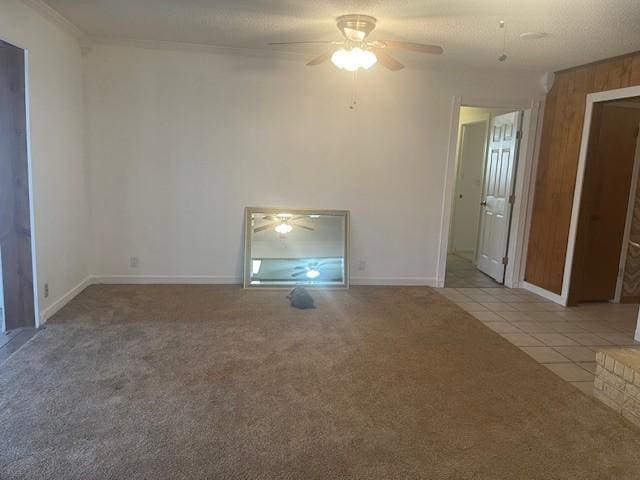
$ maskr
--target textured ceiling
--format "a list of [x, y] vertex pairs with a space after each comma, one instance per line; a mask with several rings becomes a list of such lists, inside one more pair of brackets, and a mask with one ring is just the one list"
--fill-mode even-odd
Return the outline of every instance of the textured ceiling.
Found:
[[[340, 39], [334, 20], [336, 16], [347, 13], [362, 13], [378, 17], [378, 27], [371, 35], [371, 39], [398, 39], [442, 45], [446, 51], [442, 57], [429, 57], [416, 54], [402, 54], [402, 59], [411, 63], [463, 68], [472, 67], [540, 71], [555, 70], [633, 51], [640, 50], [640, 0], [372, 0], [368, 1], [244, 0], [45, 0], [47, 4], [90, 36], [125, 39], [164, 41], [305, 53], [311, 55], [322, 48], [305, 46], [269, 47], [266, 43], [276, 41]], [[497, 28], [500, 19], [506, 20], [508, 61], [502, 64], [497, 62], [502, 46], [502, 32]], [[548, 37], [535, 40], [522, 40], [518, 34], [539, 30], [549, 33]]]

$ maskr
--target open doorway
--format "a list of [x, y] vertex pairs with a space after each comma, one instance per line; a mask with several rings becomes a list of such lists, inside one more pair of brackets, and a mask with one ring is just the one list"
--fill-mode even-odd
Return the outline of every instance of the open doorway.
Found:
[[640, 303], [640, 200], [637, 186], [640, 161], [639, 129], [640, 125], [640, 96], [606, 101], [594, 102], [591, 110], [590, 127], [585, 157], [575, 240], [575, 246], [567, 302], [568, 306], [586, 302], [617, 302]]
[[35, 313], [32, 250], [29, 169], [27, 147], [26, 84], [25, 59], [25, 51], [6, 42], [0, 41], [0, 236], [0, 286], [2, 290], [0, 296], [2, 313], [0, 317], [3, 332], [36, 326]]
[[457, 151], [455, 169], [455, 185], [449, 236], [445, 287], [481, 288], [500, 287], [504, 284], [507, 262], [512, 210], [515, 196], [515, 182], [523, 113], [512, 109], [460, 106]]

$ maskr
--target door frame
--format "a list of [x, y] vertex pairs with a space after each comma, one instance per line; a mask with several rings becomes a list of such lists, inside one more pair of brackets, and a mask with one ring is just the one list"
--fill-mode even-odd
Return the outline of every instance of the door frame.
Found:
[[[484, 176], [484, 172], [486, 160], [486, 155], [488, 142], [487, 142], [490, 126], [491, 116], [488, 117], [490, 118], [472, 121], [459, 126], [458, 138], [456, 154], [456, 164], [454, 181], [452, 210], [449, 237], [450, 241], [449, 245], [451, 253], [455, 253], [454, 247], [455, 237], [455, 232], [454, 227], [456, 215], [456, 204], [455, 199], [457, 192], [457, 183], [460, 170], [460, 155], [462, 151], [462, 143], [464, 138], [463, 131], [464, 127], [470, 125], [481, 124], [485, 124], [485, 140], [483, 150], [483, 171], [482, 175]], [[473, 263], [476, 264], [479, 238], [479, 230], [474, 241], [473, 254]]]
[[571, 216], [563, 278], [561, 295], [555, 300], [565, 306], [568, 302], [569, 291], [571, 282], [571, 277], [574, 261], [575, 249], [577, 238], [577, 231], [586, 165], [593, 113], [593, 108], [595, 103], [640, 96], [640, 86], [635, 86], [610, 90], [588, 94], [586, 98], [586, 104], [576, 178], [572, 207]]
[[[35, 213], [35, 204], [34, 193], [32, 147], [31, 134], [31, 123], [30, 106], [31, 102], [30, 87], [30, 53], [28, 48], [17, 42], [0, 35], [0, 40], [10, 44], [22, 50], [24, 55], [24, 61], [25, 119], [26, 127], [25, 134], [28, 175], [29, 207], [31, 243], [31, 252], [33, 285], [34, 317], [34, 324], [35, 328], [39, 328], [43, 324], [40, 314], [39, 289], [36, 242]], [[0, 327], [0, 332], [5, 332], [4, 304], [2, 304], [3, 312]]]
[[523, 111], [524, 115], [521, 129], [522, 133], [519, 155], [519, 167], [516, 173], [515, 186], [516, 197], [513, 207], [508, 248], [510, 259], [507, 265], [504, 285], [510, 288], [519, 288], [524, 282], [524, 266], [527, 250], [526, 239], [528, 234], [533, 192], [532, 183], [535, 178], [534, 154], [539, 145], [540, 129], [540, 115], [541, 101], [533, 99], [527, 104], [502, 104], [493, 100], [454, 96], [452, 100], [449, 141], [447, 153], [441, 219], [436, 278], [436, 288], [443, 288], [445, 280], [447, 255], [450, 238], [450, 230], [455, 190], [455, 180], [460, 110], [462, 106], [485, 108], [502, 108]]

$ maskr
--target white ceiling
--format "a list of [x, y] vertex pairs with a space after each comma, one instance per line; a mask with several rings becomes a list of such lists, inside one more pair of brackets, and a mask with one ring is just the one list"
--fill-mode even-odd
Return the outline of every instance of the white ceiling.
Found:
[[[276, 41], [340, 39], [334, 20], [336, 16], [348, 13], [362, 13], [378, 17], [378, 28], [371, 34], [371, 39], [397, 39], [442, 45], [446, 51], [442, 57], [429, 57], [417, 54], [400, 55], [405, 62], [461, 68], [472, 67], [538, 71], [555, 70], [625, 53], [640, 49], [640, 0], [329, 0], [325, 1], [279, 0], [45, 0], [47, 4], [89, 36], [110, 38], [177, 42], [303, 53], [310, 55], [322, 51], [322, 47], [305, 46], [269, 47], [266, 43]], [[504, 63], [496, 62], [503, 42], [497, 22], [502, 19], [506, 20], [508, 37], [507, 46], [508, 60]], [[549, 37], [536, 40], [520, 40], [519, 34], [532, 31], [549, 32]]]

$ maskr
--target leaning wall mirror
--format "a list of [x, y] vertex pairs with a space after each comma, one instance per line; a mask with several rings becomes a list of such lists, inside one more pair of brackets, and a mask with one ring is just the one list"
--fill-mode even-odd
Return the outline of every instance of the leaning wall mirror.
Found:
[[245, 288], [258, 287], [288, 287], [297, 285], [331, 287], [348, 287], [349, 279], [348, 267], [349, 227], [349, 212], [340, 210], [312, 210], [247, 207], [245, 211], [245, 250], [244, 283]]

